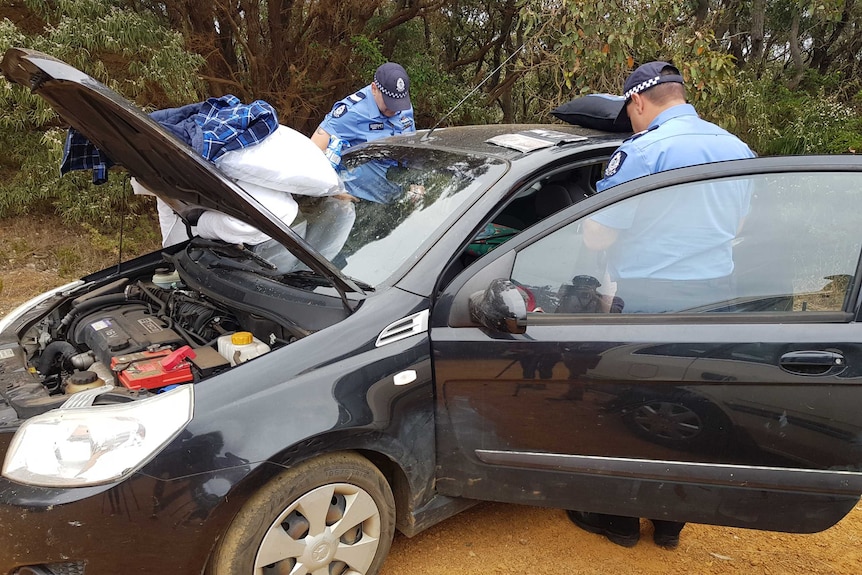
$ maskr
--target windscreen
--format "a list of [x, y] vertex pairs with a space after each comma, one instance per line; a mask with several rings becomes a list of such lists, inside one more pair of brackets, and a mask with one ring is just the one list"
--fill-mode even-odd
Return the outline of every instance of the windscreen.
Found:
[[[293, 227], [307, 242], [348, 276], [371, 287], [396, 280], [394, 275], [419, 257], [486, 189], [500, 178], [507, 168], [507, 162], [497, 159], [422, 148], [376, 145], [354, 150], [344, 157], [338, 171], [346, 193], [324, 198], [297, 198], [300, 205], [300, 216]], [[291, 262], [280, 261], [283, 256], [289, 260], [292, 256], [277, 248], [269, 254], [265, 248], [258, 252], [286, 272]]]

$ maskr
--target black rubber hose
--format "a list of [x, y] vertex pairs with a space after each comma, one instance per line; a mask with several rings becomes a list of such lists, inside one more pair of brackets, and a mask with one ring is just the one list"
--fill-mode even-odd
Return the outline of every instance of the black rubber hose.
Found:
[[[63, 364], [73, 356], [78, 354], [79, 352], [73, 345], [65, 341], [58, 340], [48, 344], [35, 364], [36, 369], [41, 375], [45, 376], [51, 373], [52, 367], [56, 367], [61, 368]], [[60, 363], [56, 361], [59, 356], [61, 358]]]
[[84, 301], [73, 307], [61, 320], [58, 330], [62, 331], [65, 328], [73, 321], [76, 316], [91, 309], [107, 305], [123, 303], [127, 301], [125, 294], [111, 294], [95, 297]]

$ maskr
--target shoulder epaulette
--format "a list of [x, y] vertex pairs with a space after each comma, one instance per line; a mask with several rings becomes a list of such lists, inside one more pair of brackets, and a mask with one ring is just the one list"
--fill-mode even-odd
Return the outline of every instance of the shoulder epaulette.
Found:
[[364, 99], [367, 96], [362, 91], [358, 91], [353, 94], [349, 96], [348, 97], [347, 99], [354, 103], [357, 103]]
[[634, 134], [625, 140], [623, 141], [626, 142], [632, 141], [653, 130], [657, 129], [661, 125], [654, 125], [644, 130]]

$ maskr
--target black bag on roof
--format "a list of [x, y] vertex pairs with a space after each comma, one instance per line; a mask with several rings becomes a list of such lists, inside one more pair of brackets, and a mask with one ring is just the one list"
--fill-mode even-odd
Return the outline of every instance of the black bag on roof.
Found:
[[583, 127], [613, 132], [632, 132], [632, 125], [626, 116], [624, 123], [616, 124], [615, 122], [625, 103], [625, 99], [621, 96], [610, 94], [591, 94], [579, 97], [559, 106], [551, 111], [552, 115], [565, 122]]

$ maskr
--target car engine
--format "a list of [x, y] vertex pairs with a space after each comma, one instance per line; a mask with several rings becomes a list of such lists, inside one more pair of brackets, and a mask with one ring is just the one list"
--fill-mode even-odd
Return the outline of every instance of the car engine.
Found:
[[[94, 388], [104, 388], [100, 402], [128, 401], [182, 383], [195, 383], [289, 343], [295, 338], [277, 322], [247, 310], [234, 309], [184, 285], [174, 270], [157, 268], [153, 274], [137, 278], [122, 278], [55, 305], [51, 311], [23, 326], [14, 359], [0, 360], [0, 387], [5, 398], [22, 419], [61, 406], [71, 394]], [[23, 358], [26, 369], [15, 369]]]

